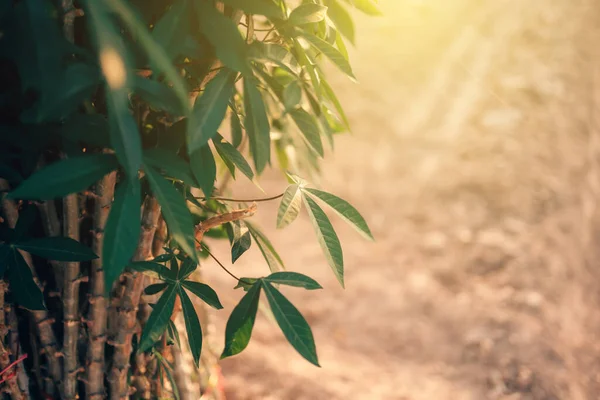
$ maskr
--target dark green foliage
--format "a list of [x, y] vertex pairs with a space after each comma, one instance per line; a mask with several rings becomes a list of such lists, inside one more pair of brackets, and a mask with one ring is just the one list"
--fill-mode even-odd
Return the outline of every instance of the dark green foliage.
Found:
[[[355, 27], [348, 10], [353, 7], [372, 16], [380, 13], [374, 0], [310, 0], [299, 2], [278, 0], [151, 0], [81, 0], [74, 27], [65, 16], [62, 3], [48, 0], [3, 1], [0, 7], [0, 58], [4, 73], [0, 90], [0, 179], [8, 188], [2, 201], [15, 209], [3, 209], [0, 224], [0, 274], [10, 285], [6, 300], [26, 309], [47, 311], [51, 331], [62, 335], [69, 323], [63, 304], [79, 306], [78, 320], [97, 317], [93, 307], [103, 284], [108, 303], [118, 309], [100, 324], [125, 329], [130, 323], [140, 295], [156, 296], [148, 321], [132, 321], [144, 329], [138, 341], [98, 347], [102, 372], [132, 357], [127, 351], [131, 346], [158, 359], [154, 379], [173, 379], [173, 367], [161, 354], [163, 343], [180, 346], [179, 335], [171, 319], [179, 298], [193, 360], [198, 366], [204, 337], [195, 307], [203, 302], [217, 310], [224, 308], [210, 285], [198, 282], [194, 272], [209, 253], [204, 240], [230, 239], [232, 264], [255, 244], [272, 274], [262, 278], [235, 278], [244, 295], [228, 319], [222, 357], [233, 356], [248, 347], [262, 291], [286, 339], [308, 361], [319, 366], [312, 331], [298, 310], [279, 291], [280, 285], [314, 290], [322, 287], [310, 277], [285, 270], [284, 262], [264, 232], [245, 215], [236, 215], [253, 200], [228, 200], [228, 186], [238, 171], [254, 183], [270, 165], [289, 171], [290, 185], [281, 196], [275, 227], [282, 230], [296, 219], [304, 203], [322, 249], [339, 282], [344, 285], [343, 253], [334, 227], [315, 200], [325, 203], [369, 241], [374, 238], [362, 216], [345, 200], [323, 191], [307, 187], [308, 182], [294, 174], [313, 178], [325, 153], [324, 139], [333, 148], [334, 135], [349, 128], [348, 120], [320, 65], [325, 59], [350, 78], [354, 77], [343, 38], [355, 43]], [[62, 382], [74, 376], [50, 377], [42, 364], [31, 382], [61, 382], [56, 392], [43, 395], [61, 397]], [[109, 381], [111, 398], [123, 397], [128, 388], [113, 388], [115, 381], [106, 376], [95, 384], [99, 394]], [[78, 336], [78, 350], [98, 338], [90, 337], [94, 321], [90, 320]], [[64, 357], [82, 366], [83, 355], [67, 353]], [[166, 223], [167, 233], [158, 236], [156, 217]], [[69, 209], [65, 196], [74, 194], [78, 209]], [[129, 384], [138, 370], [133, 367], [121, 381]], [[141, 277], [154, 280], [145, 288], [138, 284]], [[214, 224], [205, 231], [201, 225], [212, 218]], [[137, 293], [116, 290], [140, 286]], [[78, 398], [90, 397], [78, 385]], [[148, 203], [161, 206], [151, 214]], [[116, 187], [104, 187], [114, 176]], [[75, 278], [62, 279], [66, 270]], [[198, 240], [206, 251], [197, 250]], [[275, 153], [279, 164], [271, 162]]]

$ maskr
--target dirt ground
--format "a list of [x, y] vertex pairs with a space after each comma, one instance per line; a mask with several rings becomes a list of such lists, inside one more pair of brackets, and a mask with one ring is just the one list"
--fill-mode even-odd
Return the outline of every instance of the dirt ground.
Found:
[[[597, 206], [600, 195], [600, 3], [593, 0], [381, 0], [384, 16], [377, 18], [356, 15], [358, 44], [350, 53], [359, 84], [348, 82], [331, 68], [332, 81], [348, 113], [354, 134], [338, 138], [334, 155], [325, 160], [322, 187], [350, 201], [365, 215], [377, 242], [367, 243], [335, 216], [331, 216], [341, 238], [346, 264], [346, 290], [341, 289], [327, 266], [306, 215], [282, 232], [274, 229], [277, 204], [260, 205], [256, 220], [270, 235], [290, 270], [307, 273], [323, 285], [324, 291], [284, 290], [312, 325], [322, 369], [311, 366], [289, 346], [275, 324], [260, 315], [247, 351], [222, 363], [228, 399], [316, 400], [355, 399], [416, 400], [541, 399], [600, 399], [600, 220]], [[208, 262], [205, 276], [216, 288], [226, 309], [214, 315], [214, 328], [221, 347], [226, 318], [243, 293], [231, 290], [236, 282]], [[230, 268], [238, 275], [267, 274], [266, 268], [256, 247]], [[268, 194], [280, 193], [286, 185], [280, 174], [268, 172], [261, 183]], [[213, 247], [226, 260], [226, 243]]]

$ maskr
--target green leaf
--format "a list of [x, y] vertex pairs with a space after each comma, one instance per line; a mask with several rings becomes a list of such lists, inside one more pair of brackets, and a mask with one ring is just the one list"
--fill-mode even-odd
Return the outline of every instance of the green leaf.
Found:
[[245, 127], [250, 140], [250, 148], [254, 161], [257, 173], [261, 174], [265, 167], [270, 161], [270, 127], [262, 97], [259, 91], [252, 80], [244, 79], [244, 102], [246, 115], [245, 120]]
[[318, 241], [327, 259], [329, 264], [342, 287], [344, 287], [344, 279], [343, 256], [341, 245], [333, 227], [331, 223], [324, 212], [313, 199], [308, 196], [304, 195], [303, 200], [305, 201], [310, 219], [317, 235]]
[[174, 256], [173, 254], [167, 253], [166, 254], [162, 254], [156, 257], [152, 260], [153, 262], [160, 263], [165, 262], [171, 260]]
[[321, 80], [321, 88], [325, 97], [332, 103], [343, 122], [346, 128], [349, 129], [350, 125], [344, 111], [342, 106], [334, 92], [326, 80]]
[[81, 142], [100, 147], [109, 147], [110, 140], [109, 137], [109, 125], [106, 117], [100, 114], [74, 114], [61, 126], [60, 133], [63, 137], [76, 142]]
[[283, 102], [286, 110], [288, 111], [293, 109], [300, 104], [302, 96], [301, 88], [297, 81], [293, 81], [286, 86], [283, 92]]
[[213, 138], [213, 143], [218, 154], [224, 161], [232, 163], [236, 167], [247, 177], [251, 180], [254, 178], [254, 174], [250, 166], [246, 160], [240, 152], [233, 146], [224, 139], [219, 133]]
[[171, 83], [183, 110], [189, 110], [188, 91], [184, 82], [179, 72], [172, 63], [170, 58], [165, 51], [155, 40], [145, 25], [131, 7], [124, 0], [110, 0], [106, 2], [112, 10], [119, 16], [130, 31], [147, 54], [151, 63], [157, 69], [165, 74], [165, 78]]
[[353, 45], [355, 42], [355, 30], [354, 23], [351, 16], [345, 8], [336, 0], [325, 0], [325, 4], [328, 6], [328, 10], [327, 14], [328, 16], [342, 35], [344, 35]]
[[138, 262], [133, 262], [128, 265], [132, 270], [145, 273], [146, 272], [152, 272], [154, 277], [164, 280], [171, 283], [174, 283], [177, 277], [167, 268], [163, 265], [155, 262], [147, 261], [136, 261]]
[[276, 251], [271, 243], [265, 235], [255, 226], [249, 222], [245, 222], [255, 242], [259, 248], [269, 267], [272, 272], [275, 272], [285, 268], [282, 259]]
[[206, 144], [190, 155], [190, 164], [195, 177], [199, 185], [206, 197], [212, 196], [212, 194], [216, 177], [216, 164], [210, 145]]
[[219, 300], [216, 292], [209, 286], [205, 284], [198, 282], [187, 280], [182, 282], [182, 286], [192, 292], [202, 300], [212, 307], [216, 309], [222, 309], [223, 307]]
[[188, 121], [187, 130], [187, 135], [188, 153], [192, 154], [206, 144], [210, 139], [214, 137], [219, 127], [225, 116], [229, 100], [233, 94], [234, 84], [237, 75], [238, 74], [224, 67], [206, 86], [203, 94], [197, 97], [195, 103], [193, 111]]
[[241, 288], [246, 292], [248, 292], [258, 280], [257, 278], [253, 278], [243, 277], [239, 279], [237, 284], [234, 288], [234, 289]]
[[242, 10], [249, 14], [263, 15], [269, 17], [282, 18], [283, 14], [280, 8], [271, 0], [223, 0], [223, 3], [232, 7], [232, 8]]
[[352, 5], [359, 10], [368, 15], [375, 16], [383, 15], [377, 7], [372, 0], [344, 0], [348, 3]]
[[15, 302], [19, 305], [30, 310], [45, 310], [44, 295], [34, 280], [31, 270], [23, 257], [19, 251], [13, 248], [11, 253], [8, 257], [9, 264], [7, 274], [11, 292]]
[[194, 2], [197, 7], [199, 21], [201, 25], [200, 29], [209, 42], [214, 46], [217, 56], [226, 66], [243, 74], [248, 76], [252, 75], [251, 69], [247, 59], [247, 46], [236, 25], [233, 21], [215, 9], [211, 3], [202, 1], [203, 2]]
[[323, 146], [321, 140], [319, 126], [313, 115], [310, 114], [303, 109], [298, 108], [291, 111], [290, 115], [304, 136], [304, 137], [311, 148], [317, 152], [322, 157], [324, 154]]
[[58, 81], [56, 90], [54, 91], [55, 95], [52, 101], [40, 102], [40, 106], [36, 110], [35, 122], [49, 122], [63, 119], [76, 110], [80, 104], [91, 96], [99, 83], [98, 69], [82, 63], [77, 63], [67, 66], [62, 76]]
[[194, 261], [198, 261], [197, 255], [195, 249], [193, 220], [190, 212], [182, 195], [167, 181], [151, 167], [145, 165], [144, 170], [153, 192], [162, 208], [162, 214], [164, 218], [171, 236]]
[[[163, 369], [172, 388], [173, 388], [173, 392], [174, 400], [180, 400], [180, 396], [178, 388], [175, 380], [172, 373], [173, 367], [160, 353], [159, 351], [154, 350], [153, 352], [154, 356], [158, 359], [163, 367]], [[170, 320], [169, 327], [171, 327], [172, 323]], [[161, 377], [162, 380], [162, 374]]]
[[14, 246], [20, 249], [44, 258], [51, 260], [76, 262], [81, 261], [87, 261], [99, 258], [91, 249], [79, 242], [68, 237], [58, 237], [46, 237], [26, 240], [13, 243]]
[[173, 312], [177, 293], [175, 285], [170, 285], [165, 291], [155, 305], [145, 325], [142, 333], [138, 350], [140, 352], [144, 352], [150, 349], [154, 344], [158, 342], [167, 328], [171, 316]]
[[221, 355], [221, 359], [238, 354], [246, 348], [250, 340], [257, 312], [260, 295], [261, 285], [258, 283], [253, 285], [243, 297], [238, 304], [233, 310], [227, 322], [225, 336], [225, 347]]
[[342, 71], [352, 78], [355, 79], [353, 72], [349, 63], [346, 59], [341, 52], [331, 45], [324, 40], [314, 35], [304, 32], [303, 31], [302, 36], [311, 44], [328, 58]]
[[288, 22], [294, 25], [299, 25], [304, 24], [315, 23], [323, 20], [327, 12], [328, 7], [317, 4], [311, 3], [306, 3], [299, 6], [292, 11], [288, 19]]
[[285, 192], [278, 209], [276, 229], [282, 229], [294, 221], [300, 212], [302, 201], [302, 195], [299, 184], [289, 185]]
[[233, 232], [231, 253], [232, 257], [232, 263], [235, 263], [239, 257], [247, 251], [251, 246], [251, 235], [246, 225], [243, 221], [238, 220], [231, 222]]
[[289, 74], [293, 79], [297, 78], [299, 71], [298, 63], [291, 52], [285, 47], [279, 44], [273, 43], [266, 43], [258, 41], [255, 41], [250, 44], [248, 51], [248, 58], [266, 65], [272, 64], [278, 66]]
[[319, 366], [314, 339], [310, 327], [304, 318], [291, 302], [284, 297], [279, 291], [268, 282], [263, 280], [262, 285], [271, 309], [278, 324], [289, 343], [308, 361], [317, 366]]
[[173, 3], [170, 8], [156, 23], [151, 33], [153, 40], [162, 47], [171, 60], [177, 56], [178, 48], [183, 41], [190, 30], [189, 16], [190, 10], [188, 0], [178, 0]]
[[144, 294], [149, 295], [154, 295], [160, 292], [166, 288], [167, 288], [168, 284], [169, 283], [155, 283], [157, 284], [152, 284], [148, 286], [144, 289]]
[[314, 89], [318, 96], [320, 96], [320, 91], [321, 81], [316, 69], [312, 62], [309, 58], [301, 44], [296, 38], [293, 42], [295, 53], [299, 63], [301, 64], [308, 73]]
[[190, 186], [194, 187], [199, 186], [192, 175], [190, 167], [186, 161], [175, 154], [160, 148], [152, 148], [144, 151], [143, 162], [159, 170], [165, 171], [165, 175], [169, 177], [180, 181]]
[[181, 268], [178, 275], [178, 279], [183, 280], [181, 279], [185, 279], [194, 272], [197, 268], [198, 264], [194, 261], [188, 258], [186, 258], [182, 263]]
[[105, 226], [103, 251], [103, 264], [106, 292], [109, 294], [114, 282], [120, 275], [129, 263], [137, 248], [140, 234], [141, 226], [140, 206], [141, 202], [141, 188], [139, 180], [132, 181], [128, 180], [120, 182], [116, 189], [114, 197], [114, 201]]
[[230, 128], [232, 136], [232, 145], [237, 149], [240, 145], [242, 141], [242, 129], [240, 120], [236, 110], [232, 108], [230, 118]]
[[170, 338], [176, 343], [179, 348], [181, 348], [181, 346], [180, 337], [177, 329], [174, 323], [170, 319], [168, 326], [167, 331]]
[[14, 228], [14, 238], [12, 239], [17, 241], [24, 237], [26, 237], [36, 220], [38, 216], [37, 207], [32, 204], [27, 204], [20, 210], [17, 222]]
[[132, 90], [136, 93], [144, 100], [153, 107], [167, 112], [174, 115], [185, 115], [186, 110], [182, 108], [176, 94], [172, 88], [158, 81], [135, 75], [132, 79]]
[[349, 57], [347, 49], [343, 39], [341, 35], [336, 31], [332, 29], [332, 30], [335, 34], [335, 44], [338, 49], [342, 55], [343, 55], [346, 60], [349, 60]]
[[178, 291], [180, 296], [183, 314], [185, 322], [188, 341], [196, 367], [198, 367], [202, 348], [202, 332], [199, 320], [193, 304], [183, 288], [180, 287]]
[[72, 193], [76, 193], [84, 190], [110, 172], [118, 167], [117, 161], [113, 155], [107, 154], [87, 154], [87, 155], [65, 159], [59, 161], [49, 165], [33, 173], [29, 178], [24, 181], [14, 190], [7, 195], [9, 198], [18, 199], [45, 200], [53, 199], [65, 196]]
[[313, 195], [323, 201], [335, 210], [337, 214], [341, 217], [354, 228], [364, 237], [370, 240], [374, 240], [373, 236], [365, 220], [355, 208], [346, 201], [332, 194], [320, 190], [309, 188], [304, 188], [303, 190]]
[[311, 290], [322, 289], [321, 285], [311, 278], [305, 275], [299, 273], [293, 272], [284, 271], [280, 272], [276, 272], [271, 274], [267, 277], [262, 280], [272, 283], [304, 288], [304, 289]]
[[0, 278], [3, 278], [6, 271], [11, 262], [10, 257], [12, 257], [12, 253], [13, 249], [12, 246], [8, 245], [9, 244], [0, 243]]

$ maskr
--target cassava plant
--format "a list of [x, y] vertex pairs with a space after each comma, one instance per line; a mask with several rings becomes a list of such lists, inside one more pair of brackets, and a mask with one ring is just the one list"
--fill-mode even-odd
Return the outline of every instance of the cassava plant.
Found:
[[[184, 395], [185, 376], [177, 375], [186, 348], [197, 368], [202, 357], [204, 317], [198, 304], [223, 309], [216, 292], [200, 279], [198, 264], [212, 256], [245, 293], [228, 319], [221, 359], [243, 351], [250, 339], [262, 291], [273, 317], [292, 346], [310, 363], [319, 365], [311, 329], [299, 311], [279, 290], [286, 285], [312, 290], [322, 286], [299, 272], [288, 271], [265, 234], [251, 220], [260, 201], [280, 201], [275, 226], [281, 230], [295, 220], [304, 204], [327, 259], [340, 284], [344, 284], [343, 255], [338, 237], [319, 202], [328, 206], [369, 239], [373, 238], [365, 221], [350, 204], [332, 194], [311, 187], [299, 175], [313, 180], [326, 146], [333, 147], [333, 136], [348, 129], [348, 121], [323, 71], [321, 60], [328, 60], [338, 72], [353, 77], [344, 41], [354, 42], [354, 26], [348, 10], [354, 7], [370, 15], [379, 13], [372, 0], [222, 0], [0, 0], [0, 193], [0, 383], [3, 397], [16, 399], [199, 398], [201, 393]], [[229, 272], [207, 245], [205, 238], [229, 239], [233, 263], [254, 243], [263, 254], [271, 273], [262, 277], [238, 277]], [[243, 176], [256, 183], [273, 158], [290, 183], [280, 195], [258, 199], [227, 198], [233, 179]]]

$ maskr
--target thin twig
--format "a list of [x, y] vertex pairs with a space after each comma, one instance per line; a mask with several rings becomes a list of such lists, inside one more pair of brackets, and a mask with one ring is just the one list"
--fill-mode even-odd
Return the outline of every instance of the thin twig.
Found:
[[19, 388], [17, 380], [17, 371], [8, 371], [16, 363], [10, 363], [10, 352], [9, 348], [5, 347], [4, 341], [7, 330], [5, 319], [4, 300], [6, 285], [4, 281], [0, 281], [0, 324], [2, 332], [0, 339], [0, 368], [2, 368], [1, 376], [4, 373], [9, 372], [7, 376], [2, 379], [2, 382], [7, 382], [7, 390], [12, 399], [25, 399], [24, 395]]
[[211, 200], [224, 201], [244, 203], [255, 202], [265, 202], [274, 200], [283, 197], [284, 193], [283, 193], [270, 197], [265, 198], [245, 199], [240, 199], [220, 197], [193, 197], [196, 199], [202, 200], [206, 200], [210, 199]]
[[86, 394], [88, 399], [95, 400], [104, 399], [106, 395], [104, 382], [105, 364], [105, 351], [107, 316], [107, 301], [105, 295], [105, 286], [102, 255], [104, 239], [104, 230], [112, 204], [116, 180], [116, 172], [111, 172], [96, 184], [96, 196], [94, 207], [94, 230], [92, 248], [99, 258], [93, 260], [90, 276], [91, 293], [90, 298], [90, 310], [88, 316], [88, 360], [86, 386]]
[[211, 253], [206, 245], [202, 243], [199, 243], [202, 247], [217, 264], [228, 274], [239, 282], [246, 284], [251, 285], [252, 283], [239, 278], [231, 272]]

